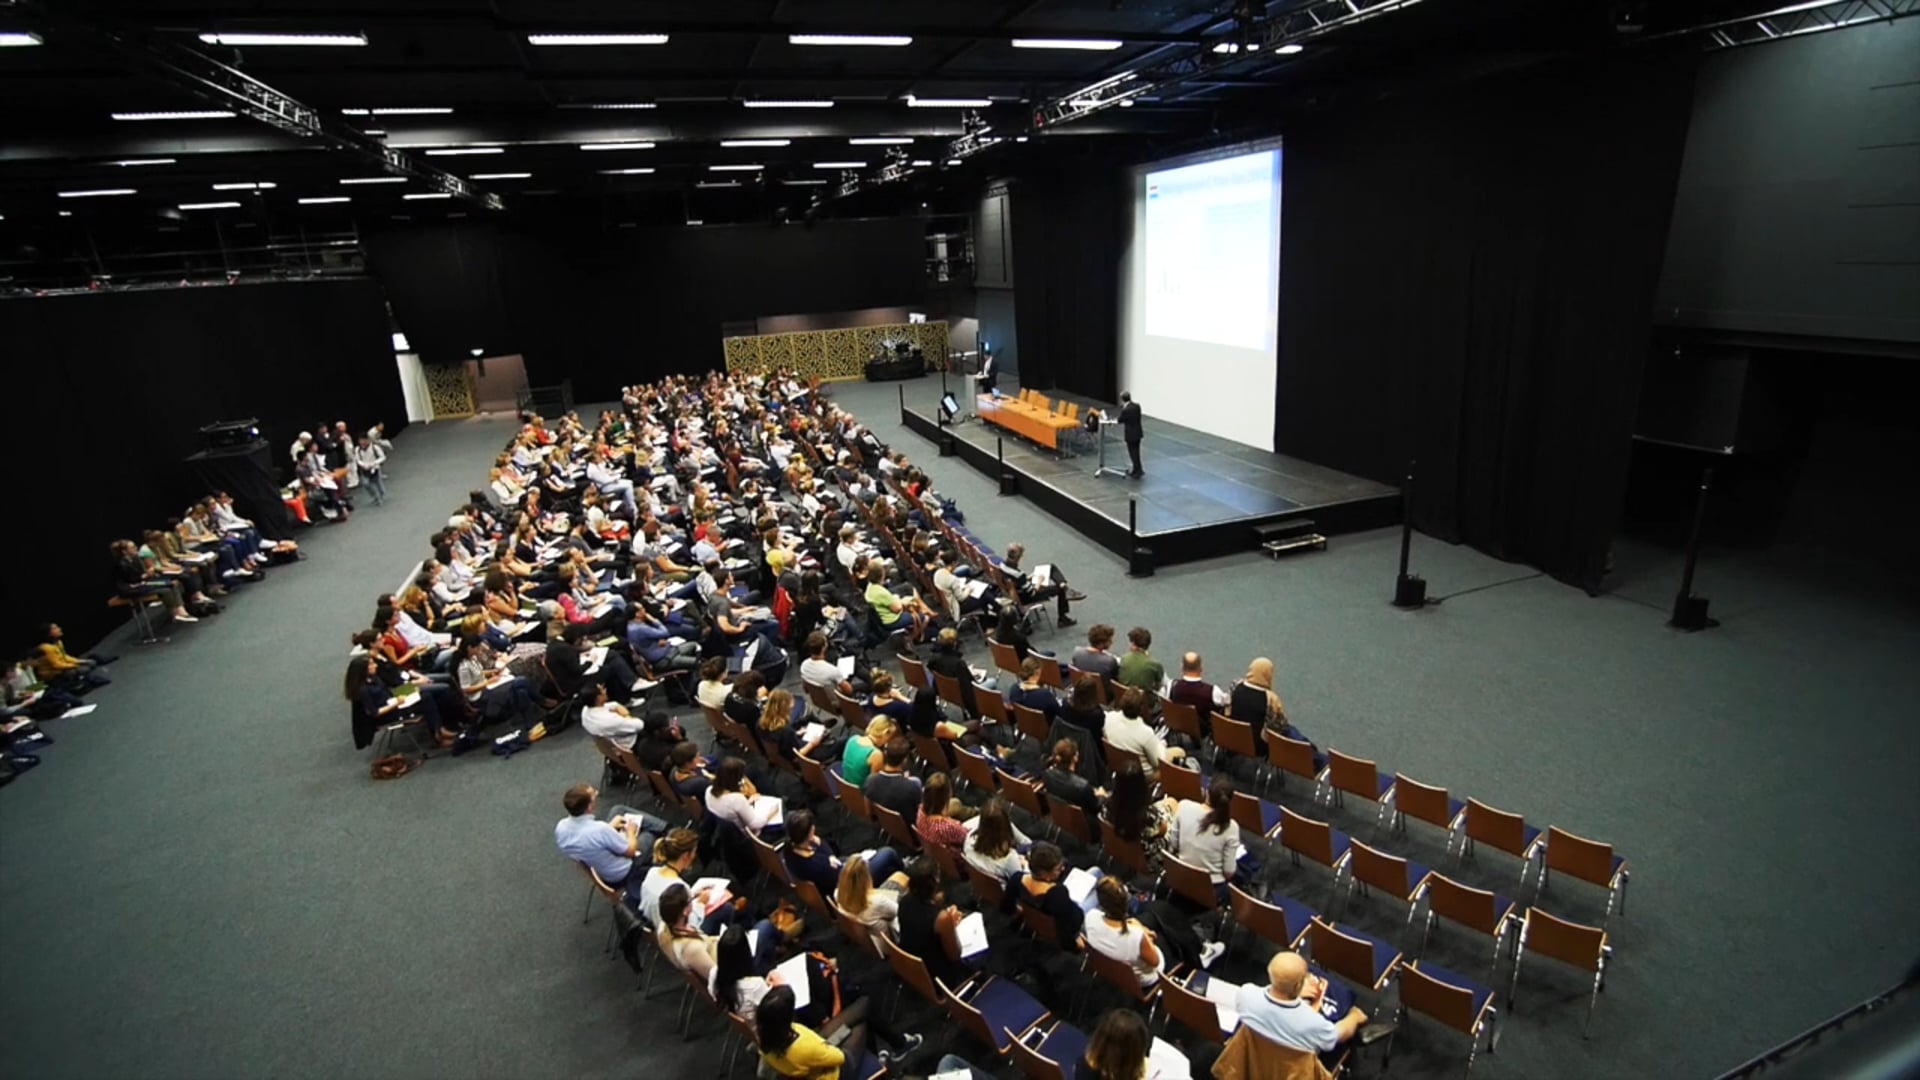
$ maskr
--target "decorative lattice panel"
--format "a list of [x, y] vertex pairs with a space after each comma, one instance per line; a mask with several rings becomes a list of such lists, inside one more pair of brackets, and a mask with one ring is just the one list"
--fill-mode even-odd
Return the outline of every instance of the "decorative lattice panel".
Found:
[[882, 341], [907, 339], [918, 345], [933, 369], [943, 365], [947, 354], [948, 326], [944, 321], [909, 324], [895, 324], [726, 338], [723, 342], [723, 352], [728, 372], [761, 373], [780, 366], [796, 369], [802, 378], [855, 379], [864, 376], [864, 366]]
[[422, 371], [428, 387], [432, 418], [437, 419], [472, 417], [476, 411], [474, 394], [469, 372], [464, 364], [445, 365], [423, 364]]

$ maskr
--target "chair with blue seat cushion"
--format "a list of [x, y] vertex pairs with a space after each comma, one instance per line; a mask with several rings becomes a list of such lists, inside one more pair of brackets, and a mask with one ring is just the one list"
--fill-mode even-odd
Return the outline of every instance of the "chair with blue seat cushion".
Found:
[[954, 1019], [962, 1028], [1003, 1057], [1009, 1055], [1012, 1042], [1049, 1017], [1049, 1010], [1015, 982], [994, 976], [974, 977], [955, 990], [936, 980], [936, 984], [943, 993], [943, 1002]]
[[1327, 778], [1327, 769], [1316, 763], [1312, 743], [1290, 738], [1270, 728], [1263, 728], [1262, 734], [1267, 750], [1268, 762], [1273, 772], [1281, 776], [1283, 789], [1287, 776], [1293, 775], [1310, 781], [1314, 784], [1309, 796], [1316, 803], [1319, 799], [1321, 786]]
[[1275, 893], [1267, 900], [1262, 900], [1235, 884], [1229, 884], [1230, 911], [1237, 926], [1246, 928], [1263, 939], [1283, 949], [1296, 949], [1316, 913], [1310, 907], [1283, 894]]
[[1376, 830], [1380, 827], [1393, 800], [1396, 781], [1394, 777], [1378, 771], [1376, 761], [1351, 756], [1329, 748], [1327, 752], [1327, 783], [1336, 805], [1344, 806], [1344, 796], [1350, 794], [1378, 804], [1375, 822]]
[[1382, 939], [1348, 925], [1336, 926], [1316, 916], [1309, 921], [1307, 940], [1312, 961], [1356, 986], [1377, 991], [1385, 987], [1402, 952]]
[[1336, 890], [1350, 859], [1351, 840], [1346, 834], [1332, 828], [1329, 824], [1299, 815], [1285, 807], [1280, 807], [1279, 842], [1289, 853], [1293, 867], [1299, 867], [1303, 856], [1327, 867], [1333, 873]]
[[1590, 974], [1593, 978], [1588, 1009], [1583, 1027], [1583, 1038], [1587, 1037], [1598, 995], [1604, 990], [1605, 971], [1612, 954], [1606, 930], [1561, 919], [1536, 906], [1529, 909], [1522, 920], [1514, 951], [1513, 969], [1510, 981], [1508, 1004], [1509, 1012], [1513, 1012], [1522, 961], [1530, 944], [1536, 952]]
[[1351, 844], [1346, 902], [1350, 903], [1356, 885], [1364, 896], [1370, 896], [1372, 890], [1380, 890], [1407, 904], [1406, 925], [1411, 925], [1422, 891], [1431, 871], [1420, 864], [1373, 848], [1355, 839]]
[[1407, 835], [1406, 822], [1410, 818], [1433, 825], [1443, 830], [1445, 841], [1444, 852], [1451, 853], [1456, 835], [1464, 817], [1466, 806], [1465, 801], [1452, 798], [1445, 788], [1427, 785], [1396, 772], [1394, 779], [1394, 798], [1391, 822], [1394, 835], [1403, 837]]
[[1460, 855], [1461, 860], [1477, 857], [1478, 846], [1483, 844], [1519, 859], [1521, 863], [1519, 883], [1524, 889], [1535, 858], [1545, 842], [1541, 829], [1527, 825], [1521, 815], [1499, 810], [1469, 797], [1463, 821], [1464, 840]]
[[1549, 826], [1537, 886], [1543, 892], [1549, 887], [1551, 873], [1557, 871], [1607, 890], [1607, 908], [1602, 920], [1603, 927], [1609, 921], [1617, 898], [1620, 912], [1624, 915], [1626, 887], [1630, 878], [1625, 859], [1615, 854], [1612, 845], [1586, 839], [1556, 827]]
[[1072, 1025], [1057, 1020], [1035, 1026], [1023, 1036], [1015, 1036], [1008, 1031], [1013, 1060], [1023, 1075], [1030, 1080], [1069, 1080], [1076, 1075], [1079, 1061], [1085, 1053], [1088, 1037]]
[[[1499, 1033], [1497, 1010], [1493, 1004], [1494, 990], [1425, 961], [1408, 961], [1398, 965], [1399, 1003], [1396, 1020], [1401, 1019], [1407, 1011], [1418, 1012], [1468, 1036], [1469, 1046], [1466, 1069], [1470, 1073], [1480, 1048], [1482, 1034], [1486, 1035], [1486, 1052], [1491, 1055], [1495, 1052]], [[1383, 1061], [1383, 1069], [1390, 1064], [1394, 1040], [1398, 1039], [1404, 1024], [1391, 1035]]]
[[1503, 945], [1517, 919], [1518, 906], [1515, 901], [1492, 892], [1467, 886], [1436, 872], [1430, 872], [1423, 890], [1427, 905], [1427, 914], [1420, 943], [1423, 954], [1437, 916], [1489, 937], [1492, 941], [1492, 954], [1488, 974], [1492, 978]]

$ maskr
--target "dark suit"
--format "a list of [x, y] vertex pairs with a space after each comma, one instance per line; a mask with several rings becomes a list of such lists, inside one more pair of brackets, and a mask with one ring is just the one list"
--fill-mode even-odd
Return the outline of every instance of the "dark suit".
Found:
[[1119, 418], [1131, 463], [1131, 475], [1143, 475], [1140, 457], [1140, 447], [1142, 439], [1142, 417], [1140, 407], [1137, 402], [1130, 401], [1121, 407]]

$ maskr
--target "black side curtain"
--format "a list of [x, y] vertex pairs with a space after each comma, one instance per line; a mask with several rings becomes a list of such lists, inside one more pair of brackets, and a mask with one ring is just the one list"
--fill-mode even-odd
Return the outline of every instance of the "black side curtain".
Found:
[[1109, 402], [1117, 398], [1118, 279], [1123, 238], [1126, 230], [1128, 172], [1105, 164], [1076, 172], [1020, 180], [1012, 192], [1015, 321], [1021, 383], [1030, 387], [1059, 388]]
[[1620, 510], [1650, 319], [1685, 135], [1693, 72], [1690, 58], [1635, 53], [1566, 63], [1328, 117], [1288, 132], [1284, 152], [1282, 277], [1275, 445], [1282, 452], [1396, 484], [1418, 459], [1413, 518], [1421, 530], [1540, 568], [1569, 583], [1596, 589]]

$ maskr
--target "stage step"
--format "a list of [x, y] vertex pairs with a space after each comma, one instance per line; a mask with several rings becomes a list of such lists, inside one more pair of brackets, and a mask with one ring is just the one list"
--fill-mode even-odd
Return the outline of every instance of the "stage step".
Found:
[[1253, 526], [1256, 543], [1273, 558], [1292, 551], [1305, 549], [1324, 550], [1327, 544], [1326, 537], [1314, 531], [1315, 521], [1304, 518], [1296, 518], [1285, 521]]

